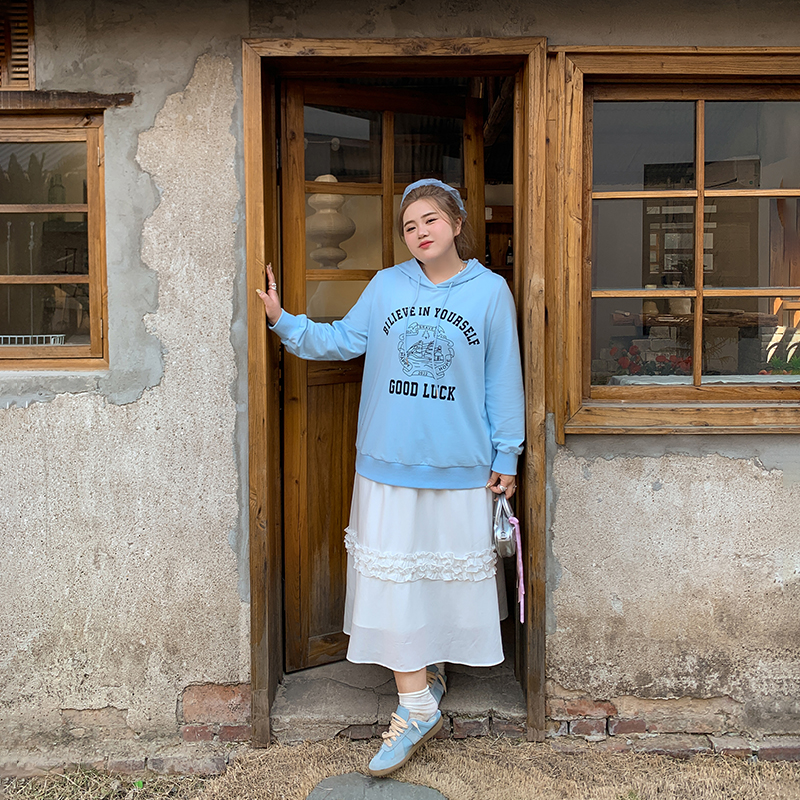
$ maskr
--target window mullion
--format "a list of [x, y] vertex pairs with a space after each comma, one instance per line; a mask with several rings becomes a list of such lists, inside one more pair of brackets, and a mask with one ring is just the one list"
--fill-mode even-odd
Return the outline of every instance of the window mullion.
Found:
[[703, 298], [704, 284], [705, 200], [705, 141], [704, 137], [705, 121], [705, 100], [698, 100], [696, 106], [695, 178], [697, 191], [695, 222], [695, 286], [696, 292], [694, 313], [693, 360], [692, 368], [693, 384], [698, 387], [701, 383], [703, 340], [703, 317], [704, 305]]

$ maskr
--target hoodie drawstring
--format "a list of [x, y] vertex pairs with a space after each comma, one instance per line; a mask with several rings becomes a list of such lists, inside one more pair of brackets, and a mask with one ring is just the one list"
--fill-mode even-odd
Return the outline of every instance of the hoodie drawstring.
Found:
[[[406, 366], [409, 366], [408, 353], [408, 327], [410, 314], [407, 313], [405, 323], [405, 331], [403, 339], [403, 343], [404, 351], [403, 355]], [[417, 276], [417, 285], [415, 295], [411, 305], [409, 308], [413, 308], [416, 304], [421, 290], [421, 274]]]

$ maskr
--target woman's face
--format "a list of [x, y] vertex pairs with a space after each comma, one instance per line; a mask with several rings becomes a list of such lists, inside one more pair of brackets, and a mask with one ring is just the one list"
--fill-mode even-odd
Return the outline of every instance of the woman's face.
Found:
[[429, 198], [422, 198], [410, 204], [404, 213], [403, 222], [404, 239], [412, 255], [423, 263], [436, 260], [444, 256], [451, 256], [450, 250], [455, 250], [455, 238], [461, 231], [461, 219], [457, 219], [455, 228], [438, 205]]

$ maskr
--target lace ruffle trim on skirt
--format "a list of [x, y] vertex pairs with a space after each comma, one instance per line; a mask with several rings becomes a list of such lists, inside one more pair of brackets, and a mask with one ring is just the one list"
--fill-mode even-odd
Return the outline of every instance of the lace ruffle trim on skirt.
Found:
[[477, 551], [472, 551], [459, 556], [452, 553], [421, 552], [408, 554], [380, 551], [359, 544], [354, 533], [347, 527], [345, 538], [345, 546], [353, 561], [353, 566], [361, 575], [399, 583], [414, 581], [422, 579], [452, 581], [481, 581], [495, 576], [496, 568], [496, 553], [493, 548]]

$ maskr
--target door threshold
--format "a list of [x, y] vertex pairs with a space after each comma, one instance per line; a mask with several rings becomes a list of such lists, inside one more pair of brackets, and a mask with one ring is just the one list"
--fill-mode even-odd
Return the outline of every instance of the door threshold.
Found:
[[[397, 695], [391, 671], [383, 667], [342, 661], [285, 675], [277, 693], [271, 712], [271, 733], [281, 743], [322, 740], [342, 736], [354, 739], [369, 739], [386, 730], [392, 713], [397, 707]], [[437, 738], [462, 738], [488, 735], [520, 738], [525, 736], [526, 704], [521, 688], [514, 675], [512, 657], [501, 664], [487, 669], [451, 664], [447, 666], [448, 688], [440, 707], [446, 722]]]

